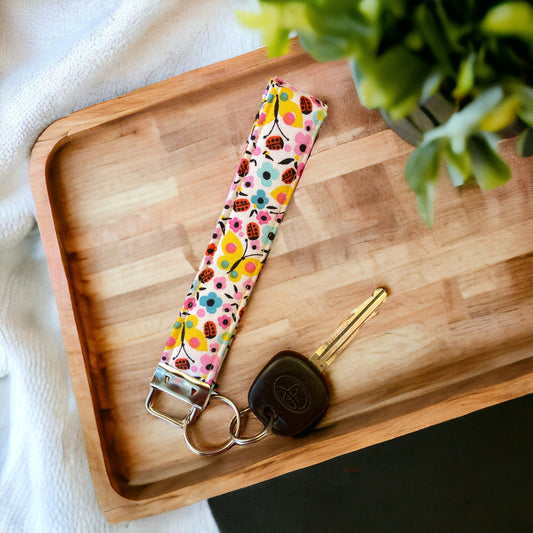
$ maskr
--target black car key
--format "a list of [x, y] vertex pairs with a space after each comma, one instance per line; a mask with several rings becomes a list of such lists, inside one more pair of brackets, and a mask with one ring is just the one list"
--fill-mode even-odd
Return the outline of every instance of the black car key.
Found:
[[329, 406], [329, 392], [323, 373], [336, 358], [353, 339], [363, 324], [375, 315], [379, 306], [384, 302], [388, 295], [386, 289], [378, 288], [369, 299], [355, 309], [341, 323], [333, 333], [315, 352], [309, 359], [297, 352], [288, 350], [280, 352], [264, 367], [251, 386], [248, 397], [250, 408], [257, 418], [266, 426], [272, 423], [272, 432], [279, 435], [290, 436], [298, 436], [304, 434], [317, 423]]

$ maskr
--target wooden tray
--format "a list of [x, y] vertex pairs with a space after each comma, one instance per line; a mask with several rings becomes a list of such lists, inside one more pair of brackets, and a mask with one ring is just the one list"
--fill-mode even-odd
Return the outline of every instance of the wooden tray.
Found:
[[[96, 492], [103, 513], [112, 522], [158, 513], [243, 487], [533, 391], [533, 202], [532, 161], [515, 158], [511, 142], [502, 147], [515, 175], [505, 187], [482, 194], [475, 186], [456, 190], [444, 180], [438, 188], [434, 230], [427, 229], [416, 211], [416, 200], [403, 179], [403, 168], [411, 148], [390, 131], [377, 113], [366, 110], [358, 102], [348, 67], [344, 62], [317, 64], [294, 44], [289, 55], [268, 61], [263, 50], [197, 70], [83, 110], [51, 124], [34, 146], [29, 173], [43, 242], [46, 249]], [[180, 431], [146, 413], [144, 403], [149, 383], [171, 327], [195, 273], [219, 213], [266, 83], [275, 74], [329, 103], [329, 115], [245, 315], [221, 375], [219, 390], [244, 408], [249, 387], [257, 371], [280, 349], [289, 348], [310, 354], [353, 306], [367, 298], [375, 287], [386, 284], [392, 291], [387, 303], [328, 373], [332, 395], [330, 408], [317, 429], [305, 439], [271, 437], [254, 446], [236, 447], [219, 458], [197, 457], [187, 450]], [[231, 412], [218, 404], [200, 419], [195, 429], [198, 443], [224, 441]]]

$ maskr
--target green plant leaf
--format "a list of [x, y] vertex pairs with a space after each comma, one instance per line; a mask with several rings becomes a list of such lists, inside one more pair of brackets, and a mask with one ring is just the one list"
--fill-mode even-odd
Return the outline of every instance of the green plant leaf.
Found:
[[495, 188], [504, 184], [510, 179], [511, 175], [510, 168], [503, 160], [499, 154], [496, 147], [490, 142], [490, 138], [485, 134], [471, 136], [468, 141], [468, 150], [471, 155], [472, 161], [472, 170], [477, 182], [483, 190], [487, 190]]
[[524, 157], [528, 157], [533, 156], [533, 128], [526, 128], [519, 136], [516, 142], [516, 151], [519, 156]]
[[533, 87], [523, 86], [519, 90], [520, 97], [521, 101], [520, 106], [518, 113], [519, 117], [530, 127], [533, 127]]
[[405, 171], [405, 177], [408, 184], [417, 196], [419, 210], [428, 226], [432, 226], [433, 220], [434, 187], [439, 175], [440, 162], [441, 156], [441, 145], [438, 139], [428, 143], [423, 142], [412, 152], [406, 164]]
[[479, 122], [501, 101], [504, 95], [503, 89], [499, 86], [496, 86], [483, 92], [472, 102], [463, 109], [451, 116], [447, 123], [430, 131], [425, 134], [424, 140], [429, 142], [435, 139], [446, 137], [449, 139], [451, 148], [457, 155], [465, 152], [467, 139], [478, 129]]
[[474, 85], [474, 66], [476, 58], [476, 53], [471, 52], [467, 57], [463, 59], [460, 65], [457, 77], [456, 87], [452, 93], [454, 97], [460, 99], [470, 93]]
[[464, 184], [472, 174], [472, 166], [471, 157], [468, 151], [458, 154], [453, 151], [447, 142], [445, 150], [446, 166], [452, 182], [456, 187]]
[[516, 120], [518, 111], [521, 104], [521, 97], [517, 94], [512, 94], [505, 98], [485, 115], [478, 124], [480, 129], [491, 132], [495, 132], [500, 131], [512, 124]]
[[482, 30], [493, 35], [506, 36], [515, 36], [529, 41], [533, 41], [533, 6], [528, 2], [523, 1], [519, 2], [503, 2], [490, 9], [481, 23]]
[[404, 117], [415, 107], [419, 100], [424, 86], [424, 81], [430, 72], [430, 68], [423, 60], [401, 45], [397, 45], [390, 48], [380, 56], [376, 58], [370, 57], [355, 60], [358, 84], [357, 88], [362, 104], [370, 108], [383, 108], [394, 121]]
[[304, 31], [309, 28], [306, 4], [299, 2], [259, 2], [261, 12], [255, 13], [241, 11], [237, 11], [236, 15], [239, 22], [250, 29], [260, 30], [263, 43], [267, 46], [268, 53], [269, 57], [274, 57], [286, 54], [289, 50], [289, 34], [293, 29]]

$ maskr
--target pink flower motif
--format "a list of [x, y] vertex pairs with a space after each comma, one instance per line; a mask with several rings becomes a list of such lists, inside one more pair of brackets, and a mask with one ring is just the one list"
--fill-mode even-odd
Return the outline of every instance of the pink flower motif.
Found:
[[232, 310], [231, 305], [227, 304], [225, 304], [222, 308], [223, 312], [226, 313], [231, 313]]
[[259, 224], [266, 224], [271, 220], [271, 216], [269, 212], [265, 210], [263, 211], [259, 211], [258, 213], [257, 220]]
[[245, 283], [244, 286], [247, 291], [250, 291], [253, 287], [255, 283], [255, 281], [253, 278], [249, 278]]
[[217, 353], [218, 351], [220, 346], [219, 343], [211, 343], [209, 346], [209, 353], [213, 354], [213, 355]]
[[190, 297], [186, 299], [184, 303], [184, 309], [188, 311], [189, 311], [195, 308], [196, 306], [196, 301], [194, 297]]
[[210, 372], [215, 368], [213, 361], [216, 358], [211, 354], [205, 354], [201, 357], [200, 362], [201, 364], [200, 371], [203, 375], [207, 375]]
[[313, 128], [314, 124], [315, 123], [311, 120], [306, 120], [304, 123], [305, 130], [308, 132], [311, 132]]
[[299, 178], [303, 172], [303, 171], [305, 167], [305, 163], [300, 163], [298, 166], [296, 173]]
[[212, 235], [212, 239], [215, 240], [216, 240], [220, 237], [221, 233], [221, 229], [217, 226], [214, 231]]
[[302, 132], [298, 132], [295, 138], [295, 153], [301, 155], [305, 153], [310, 149], [312, 140], [310, 135], [307, 135]]
[[256, 252], [260, 250], [260, 243], [259, 239], [249, 240], [249, 248], [254, 252]]
[[242, 229], [242, 222], [239, 218], [235, 217], [231, 219], [229, 223], [231, 229], [235, 232], [237, 232]]
[[216, 277], [218, 278], [214, 278], [213, 281], [214, 287], [218, 290], [224, 290], [226, 287], [226, 278], [224, 277]]
[[253, 188], [254, 184], [254, 177], [252, 176], [246, 176], [243, 180], [243, 187], [246, 188]]
[[234, 295], [234, 299], [238, 300], [242, 299], [243, 295], [242, 292], [238, 291], [240, 292], [235, 293]]
[[218, 318], [218, 322], [222, 329], [227, 329], [231, 323], [231, 317], [230, 317], [227, 315], [223, 315], [219, 317]]

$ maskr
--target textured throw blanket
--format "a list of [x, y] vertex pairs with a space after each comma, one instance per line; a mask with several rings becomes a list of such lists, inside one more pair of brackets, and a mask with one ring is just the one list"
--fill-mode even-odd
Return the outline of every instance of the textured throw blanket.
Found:
[[260, 46], [258, 37], [239, 27], [234, 16], [236, 8], [253, 7], [253, 1], [185, 0], [15, 0], [0, 3], [0, 532], [72, 532], [139, 531], [206, 532], [218, 530], [206, 502], [171, 512], [117, 525], [108, 525], [98, 508], [89, 472], [77, 410], [72, 391], [47, 266], [34, 216], [34, 206], [28, 183], [28, 164], [31, 148], [39, 134], [52, 122], [76, 110], [201, 66], [239, 55]]

